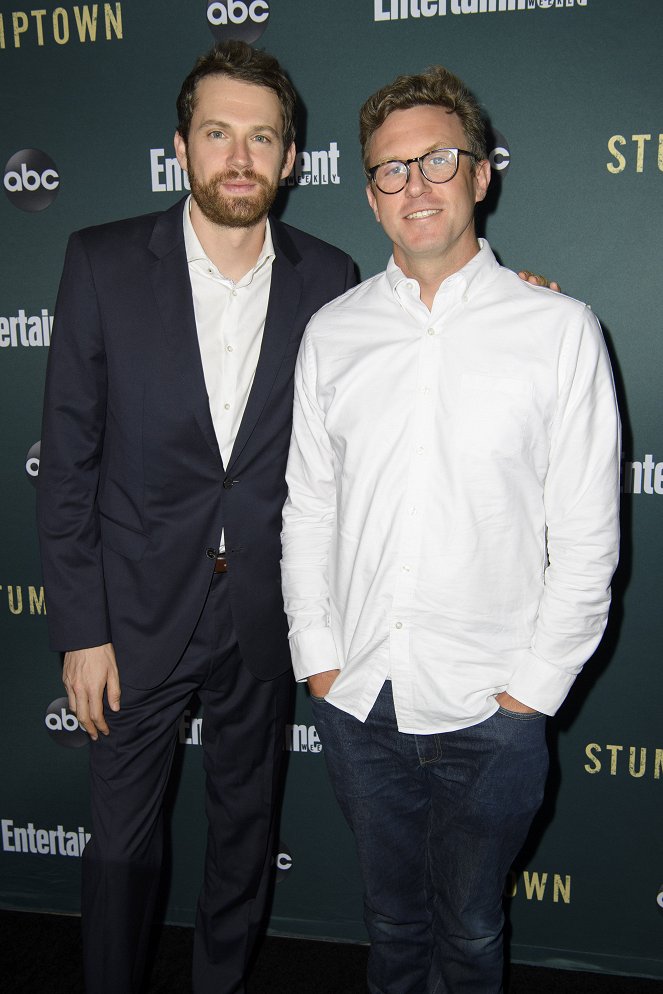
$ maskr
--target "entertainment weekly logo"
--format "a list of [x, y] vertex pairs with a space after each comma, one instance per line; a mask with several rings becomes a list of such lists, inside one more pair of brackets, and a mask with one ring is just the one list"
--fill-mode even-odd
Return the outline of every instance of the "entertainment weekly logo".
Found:
[[55, 827], [39, 827], [30, 821], [25, 825], [17, 825], [11, 818], [3, 818], [0, 822], [2, 849], [5, 853], [16, 854], [29, 854], [43, 856], [80, 857], [91, 835], [82, 825], [72, 831], [67, 831], [63, 825], [59, 824]]
[[[317, 754], [322, 753], [322, 747], [315, 725], [297, 724], [288, 724], [285, 728], [283, 748], [287, 752]], [[179, 744], [187, 746], [202, 746], [203, 719], [199, 716], [195, 716], [191, 710], [187, 708], [181, 717], [178, 733]], [[54, 702], [57, 706], [60, 702]]]
[[415, 18], [429, 18], [438, 16], [514, 12], [522, 12], [536, 10], [555, 10], [587, 7], [589, 0], [373, 0], [375, 22]]
[[41, 308], [40, 314], [29, 314], [22, 308], [14, 315], [0, 316], [0, 349], [15, 348], [49, 347], [50, 343], [53, 325], [53, 317], [46, 308]]
[[[341, 155], [337, 141], [331, 141], [327, 149], [315, 150], [305, 150], [297, 153], [291, 174], [281, 181], [281, 186], [303, 186], [336, 185], [340, 184], [339, 160]], [[166, 155], [165, 148], [152, 148], [149, 153], [150, 157], [150, 170], [151, 188], [153, 193], [179, 192], [191, 190], [187, 174], [180, 166], [176, 157]]]
[[641, 460], [629, 461], [623, 459], [621, 477], [621, 492], [626, 495], [663, 495], [663, 462], [658, 462], [654, 460], [653, 454], [648, 453]]

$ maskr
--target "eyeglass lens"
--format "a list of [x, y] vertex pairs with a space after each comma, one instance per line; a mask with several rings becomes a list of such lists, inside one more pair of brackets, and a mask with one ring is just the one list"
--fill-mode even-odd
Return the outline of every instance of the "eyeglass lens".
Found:
[[[451, 179], [455, 173], [457, 166], [457, 157], [454, 149], [437, 149], [422, 157], [420, 161], [423, 174], [429, 181], [437, 183], [445, 182]], [[384, 192], [398, 192], [407, 184], [408, 168], [405, 162], [397, 161], [390, 161], [379, 166], [375, 174], [375, 180], [378, 187]]]

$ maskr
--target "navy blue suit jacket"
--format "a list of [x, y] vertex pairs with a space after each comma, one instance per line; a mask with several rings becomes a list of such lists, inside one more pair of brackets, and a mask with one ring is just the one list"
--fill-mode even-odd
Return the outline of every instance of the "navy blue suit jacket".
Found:
[[355, 283], [354, 264], [344, 252], [271, 218], [275, 255], [264, 335], [254, 381], [228, 466], [223, 466], [212, 423], [198, 343], [184, 242], [181, 201], [168, 211], [87, 229], [70, 238], [59, 292], [47, 374], [38, 492], [38, 516], [50, 638], [53, 649], [68, 650], [113, 642], [121, 677], [137, 687], [155, 687], [175, 666], [194, 629], [209, 586], [213, 565], [207, 551], [217, 547], [223, 527], [229, 568], [226, 579], [238, 641], [246, 665], [260, 679], [273, 678], [291, 666], [280, 586], [280, 531], [291, 420], [294, 365], [302, 333], [313, 312]]

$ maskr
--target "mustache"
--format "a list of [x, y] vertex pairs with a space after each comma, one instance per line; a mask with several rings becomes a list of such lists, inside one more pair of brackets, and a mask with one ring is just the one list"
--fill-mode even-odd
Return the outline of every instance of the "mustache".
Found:
[[243, 170], [233, 169], [229, 169], [218, 173], [213, 176], [210, 182], [213, 186], [218, 186], [224, 183], [240, 180], [247, 180], [255, 183], [267, 189], [271, 186], [267, 178], [256, 172], [252, 169], [248, 168]]

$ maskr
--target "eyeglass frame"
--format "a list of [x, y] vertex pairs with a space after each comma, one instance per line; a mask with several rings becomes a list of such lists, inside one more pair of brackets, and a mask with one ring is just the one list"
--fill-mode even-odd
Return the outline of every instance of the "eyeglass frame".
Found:
[[[422, 175], [427, 181], [438, 185], [446, 183], [452, 180], [458, 172], [461, 154], [468, 155], [477, 162], [482, 161], [478, 155], [468, 150], [452, 147], [438, 147], [430, 150], [417, 157], [404, 160], [400, 159], [391, 159], [385, 160], [366, 170], [367, 177], [383, 195], [395, 195], [405, 189], [409, 181], [411, 173], [410, 166], [416, 162]], [[451, 176], [443, 180], [433, 180], [427, 176], [423, 168], [423, 160], [436, 152], [449, 151], [454, 152], [456, 163], [455, 169]], [[406, 168], [406, 177], [402, 187], [393, 191], [384, 191], [377, 183], [375, 175], [379, 167], [392, 163], [402, 163]]]

